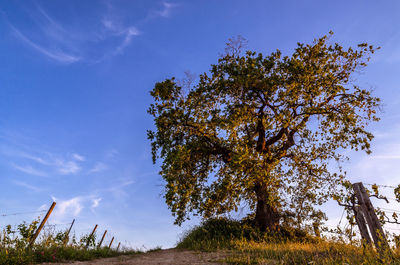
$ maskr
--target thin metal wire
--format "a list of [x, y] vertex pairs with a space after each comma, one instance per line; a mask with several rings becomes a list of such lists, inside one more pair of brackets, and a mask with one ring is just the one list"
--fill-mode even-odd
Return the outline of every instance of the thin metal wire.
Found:
[[49, 224], [51, 223], [44, 225], [50, 227], [63, 226], [72, 224], [72, 222], [70, 223], [65, 223], [53, 224]]
[[396, 228], [389, 228], [385, 227], [384, 229], [388, 231], [391, 230], [400, 231], [400, 229]]
[[48, 210], [44, 210], [40, 211], [36, 211], [26, 212], [22, 212], [7, 214], [0, 214], [0, 217], [12, 216], [19, 215], [27, 214], [38, 213], [42, 213], [47, 211]]
[[400, 213], [400, 211], [398, 210], [397, 210], [386, 208], [377, 207], [378, 209], [383, 210], [389, 212], [393, 212]]
[[393, 188], [394, 189], [398, 187], [387, 185], [381, 185], [377, 184], [363, 183], [363, 184], [371, 186], [375, 185], [379, 187], [388, 188]]
[[345, 208], [344, 208], [342, 213], [341, 218], [338, 225], [340, 228], [340, 225], [342, 221], [345, 211]]

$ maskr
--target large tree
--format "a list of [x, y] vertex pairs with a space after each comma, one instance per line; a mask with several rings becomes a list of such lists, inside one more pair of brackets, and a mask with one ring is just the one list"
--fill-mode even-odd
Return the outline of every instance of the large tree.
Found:
[[154, 118], [155, 130], [147, 133], [152, 145], [153, 162], [161, 157], [162, 163], [160, 174], [166, 182], [165, 199], [176, 219], [176, 223], [180, 224], [192, 214], [199, 214], [205, 218], [236, 210], [245, 204], [255, 213], [254, 222], [262, 230], [276, 231], [283, 213], [294, 209], [300, 222], [311, 216], [321, 216], [312, 206], [323, 203], [334, 192], [344, 175], [340, 170], [330, 170], [331, 161], [341, 161], [346, 158], [343, 154], [345, 149], [365, 150], [370, 153], [370, 142], [373, 136], [365, 127], [371, 121], [377, 121], [376, 111], [379, 106], [379, 99], [372, 96], [370, 90], [361, 88], [354, 83], [353, 75], [364, 68], [375, 48], [364, 43], [354, 48], [345, 49], [337, 43], [331, 44], [325, 35], [311, 44], [299, 44], [291, 56], [282, 56], [279, 50], [267, 56], [251, 51], [242, 54], [240, 49], [232, 49], [220, 58], [210, 71], [199, 76], [199, 81], [187, 89], [173, 78], [157, 83], [151, 93], [155, 102], [149, 107], [149, 112]]

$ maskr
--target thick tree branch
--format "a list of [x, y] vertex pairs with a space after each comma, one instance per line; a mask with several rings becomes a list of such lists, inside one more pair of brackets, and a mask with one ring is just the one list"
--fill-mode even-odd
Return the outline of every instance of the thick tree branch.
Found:
[[229, 163], [232, 157], [233, 152], [226, 147], [219, 143], [217, 139], [213, 139], [209, 136], [204, 133], [202, 133], [201, 132], [198, 127], [194, 125], [187, 122], [181, 124], [188, 127], [193, 128], [196, 136], [199, 132], [202, 135], [198, 136], [203, 140], [209, 144], [206, 153], [217, 156], [221, 156], [222, 161], [225, 163]]

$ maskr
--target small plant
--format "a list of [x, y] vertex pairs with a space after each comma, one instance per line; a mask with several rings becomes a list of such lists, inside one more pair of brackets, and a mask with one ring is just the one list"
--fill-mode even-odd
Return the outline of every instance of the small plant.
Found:
[[162, 250], [162, 246], [157, 246], [155, 247], [150, 249], [145, 252], [154, 252]]
[[86, 247], [95, 247], [96, 245], [96, 233], [92, 233], [94, 234], [87, 234], [82, 236], [80, 240], [80, 245]]

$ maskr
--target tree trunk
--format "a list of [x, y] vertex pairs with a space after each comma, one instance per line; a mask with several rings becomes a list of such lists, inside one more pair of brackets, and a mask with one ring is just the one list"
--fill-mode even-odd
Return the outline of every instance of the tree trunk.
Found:
[[280, 215], [278, 211], [274, 206], [269, 203], [268, 196], [268, 192], [263, 188], [258, 185], [256, 185], [255, 189], [257, 197], [256, 215], [254, 220], [257, 227], [263, 232], [269, 231], [270, 232], [278, 232], [279, 228]]

